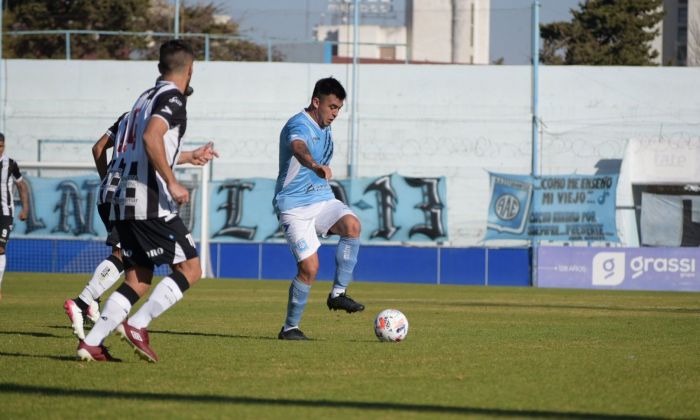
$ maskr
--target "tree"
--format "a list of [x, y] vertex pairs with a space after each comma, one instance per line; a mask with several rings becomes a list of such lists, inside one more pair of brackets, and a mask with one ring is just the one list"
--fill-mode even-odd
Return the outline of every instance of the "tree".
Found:
[[[7, 5], [6, 25], [9, 30], [63, 30], [67, 29], [138, 32], [173, 32], [174, 7], [165, 0], [14, 0]], [[267, 61], [267, 48], [237, 37], [240, 32], [238, 23], [222, 18], [220, 9], [212, 4], [198, 3], [192, 6], [182, 5], [180, 12], [180, 34], [192, 44], [199, 59], [204, 59], [204, 36], [187, 36], [187, 33], [226, 35], [225, 38], [212, 38], [210, 44], [210, 60]], [[157, 59], [159, 45], [165, 39], [158, 39], [154, 36], [72, 34], [70, 42], [71, 58], [84, 59], [127, 59], [131, 58]], [[5, 58], [62, 58], [66, 56], [64, 35], [23, 35], [6, 37]], [[281, 54], [273, 51], [273, 59], [282, 60]]]
[[[138, 31], [145, 25], [144, 17], [148, 10], [149, 0], [106, 0], [94, 1], [66, 0], [61, 1], [41, 0], [20, 0], [10, 2], [7, 6], [6, 24], [8, 29], [17, 31], [38, 30], [75, 29], [125, 31]], [[75, 58], [110, 58], [123, 59], [128, 58], [130, 49], [145, 44], [145, 40], [135, 40], [120, 36], [106, 36], [100, 39], [94, 35], [78, 35], [71, 38], [71, 56]], [[65, 37], [56, 35], [23, 35], [5, 37], [6, 43], [3, 55], [10, 58], [65, 58]], [[134, 42], [136, 46], [126, 47]]]
[[540, 55], [540, 61], [546, 64], [619, 65], [654, 65], [653, 60], [658, 57], [659, 52], [651, 49], [651, 43], [659, 34], [659, 24], [663, 18], [662, 0], [589, 0], [579, 3], [580, 10], [571, 10], [573, 18], [570, 22], [560, 21], [541, 26], [540, 31], [544, 43]]
[[[267, 61], [267, 48], [241, 38], [233, 38], [239, 36], [240, 30], [237, 22], [216, 18], [221, 14], [221, 10], [212, 3], [190, 6], [185, 6], [181, 9], [180, 26], [180, 33], [204, 33], [212, 35], [226, 35], [226, 38], [212, 37], [209, 44], [210, 54], [210, 59], [215, 60], [240, 61]], [[174, 8], [168, 5], [166, 0], [153, 0], [148, 17], [147, 26], [155, 31], [172, 32], [173, 28]], [[203, 59], [205, 50], [205, 39], [201, 37], [187, 37], [188, 41], [199, 54], [199, 59]], [[146, 55], [152, 58], [156, 58], [158, 54], [156, 43]], [[273, 51], [272, 59], [279, 62], [283, 57], [278, 51]]]

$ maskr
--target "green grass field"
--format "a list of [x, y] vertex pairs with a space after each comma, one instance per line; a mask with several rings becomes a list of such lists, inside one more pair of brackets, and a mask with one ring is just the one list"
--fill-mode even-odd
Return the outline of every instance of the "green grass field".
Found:
[[[312, 342], [281, 342], [275, 337], [284, 319], [288, 281], [203, 280], [187, 293], [184, 299], [150, 326], [151, 342], [161, 360], [156, 364], [145, 363], [113, 335], [105, 342], [114, 356], [124, 359], [122, 363], [88, 363], [75, 360], [76, 341], [62, 308], [63, 301], [81, 291], [88, 276], [7, 273], [3, 282], [3, 299], [0, 303], [0, 418], [197, 418], [427, 418], [494, 417], [525, 418], [700, 418], [700, 295], [685, 293], [618, 292], [355, 283], [349, 293], [367, 306], [366, 312], [351, 315], [327, 311], [325, 300], [330, 284], [322, 281], [315, 285], [301, 326]], [[411, 327], [405, 343], [381, 343], [373, 336], [372, 321], [380, 310], [393, 307], [406, 313]]]

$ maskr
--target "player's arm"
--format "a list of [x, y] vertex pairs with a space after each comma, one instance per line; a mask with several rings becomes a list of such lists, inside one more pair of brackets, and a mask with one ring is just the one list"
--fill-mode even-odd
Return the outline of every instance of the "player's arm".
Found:
[[29, 207], [28, 192], [28, 188], [26, 182], [22, 179], [18, 181], [17, 180], [16, 185], [18, 189], [22, 206], [22, 210], [19, 215], [19, 219], [23, 221], [27, 219]]
[[106, 176], [107, 172], [107, 149], [111, 148], [114, 145], [112, 137], [106, 132], [92, 147], [92, 152], [96, 168], [98, 172], [100, 179], [102, 179]]
[[330, 167], [318, 164], [313, 158], [305, 142], [299, 139], [296, 139], [291, 141], [291, 148], [294, 156], [299, 162], [303, 166], [312, 170], [318, 176], [323, 179], [331, 179], [332, 173]]
[[205, 145], [193, 150], [189, 151], [183, 151], [178, 158], [177, 164], [183, 164], [187, 163], [198, 166], [202, 166], [212, 160], [216, 157], [218, 158], [219, 156], [218, 152], [213, 148], [213, 142], [210, 142]]
[[189, 202], [189, 194], [186, 188], [178, 183], [172, 170], [167, 161], [164, 142], [164, 136], [167, 132], [169, 128], [168, 124], [163, 118], [154, 115], [150, 119], [143, 135], [143, 139], [146, 153], [152, 165], [165, 182], [172, 197], [178, 204], [183, 204]]
[[22, 206], [22, 210], [19, 215], [19, 219], [23, 221], [27, 219], [28, 212], [29, 208], [28, 189], [26, 182], [24, 181], [19, 167], [15, 161], [11, 160], [10, 171], [15, 181], [15, 183], [18, 189]]

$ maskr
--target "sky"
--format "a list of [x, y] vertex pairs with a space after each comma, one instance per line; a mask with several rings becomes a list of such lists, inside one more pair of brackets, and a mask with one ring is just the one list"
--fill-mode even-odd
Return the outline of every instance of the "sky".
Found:
[[[329, 10], [329, 0], [211, 0], [240, 24], [243, 34], [259, 42], [268, 38], [308, 41], [313, 38], [313, 27], [319, 24], [339, 24], [338, 17]], [[492, 62], [502, 57], [505, 64], [529, 64], [531, 31], [531, 12], [532, 0], [491, 0], [491, 19], [490, 56]], [[570, 9], [577, 8], [580, 0], [541, 0], [540, 19], [542, 23], [571, 19]], [[365, 19], [361, 22], [397, 26], [403, 25], [405, 18], [405, 0], [392, 0], [394, 12], [386, 18]], [[195, 0], [183, 0], [190, 3]]]

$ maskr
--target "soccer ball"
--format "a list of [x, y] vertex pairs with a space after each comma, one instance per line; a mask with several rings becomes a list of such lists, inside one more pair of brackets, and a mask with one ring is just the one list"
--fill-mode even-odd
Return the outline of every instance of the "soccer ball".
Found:
[[407, 336], [409, 325], [407, 318], [403, 313], [395, 309], [386, 309], [379, 313], [375, 319], [374, 328], [376, 336], [378, 337], [380, 341], [396, 342], [403, 341]]

